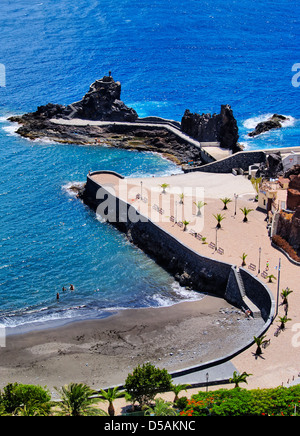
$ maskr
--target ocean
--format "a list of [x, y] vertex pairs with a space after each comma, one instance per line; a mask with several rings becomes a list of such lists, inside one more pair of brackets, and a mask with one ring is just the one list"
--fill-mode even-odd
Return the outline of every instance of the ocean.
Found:
[[[80, 0], [76, 2], [48, 0], [41, 1], [1, 0], [0, 92], [0, 323], [13, 331], [22, 331], [77, 320], [104, 317], [118, 310], [135, 307], [151, 307], [174, 304], [184, 300], [199, 299], [201, 295], [183, 288], [150, 258], [133, 246], [114, 228], [100, 220], [67, 189], [71, 184], [85, 182], [87, 171], [101, 169], [114, 170], [128, 177], [163, 175], [181, 172], [174, 164], [154, 154], [112, 149], [96, 146], [63, 145], [46, 141], [30, 141], [15, 135], [16, 126], [6, 120], [8, 116], [33, 111], [39, 106], [49, 102], [67, 104], [77, 101], [87, 92], [91, 83], [112, 71], [112, 76], [122, 84], [121, 99], [141, 116], [155, 115], [180, 121], [186, 108], [199, 113], [219, 113], [221, 104], [230, 104], [239, 126], [240, 141], [246, 149], [299, 146], [300, 121], [299, 98], [300, 89], [296, 73], [300, 69], [299, 36], [300, 6], [298, 1], [223, 1], [133, 0]], [[275, 112], [290, 118], [282, 129], [251, 138], [247, 136], [257, 123]], [[75, 290], [69, 291], [69, 284], [74, 284]], [[56, 300], [57, 291], [61, 299]]]

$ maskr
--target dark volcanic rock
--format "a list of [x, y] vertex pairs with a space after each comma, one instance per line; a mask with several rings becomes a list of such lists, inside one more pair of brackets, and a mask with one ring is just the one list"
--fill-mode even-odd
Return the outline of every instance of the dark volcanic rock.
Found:
[[258, 123], [253, 132], [248, 133], [248, 136], [253, 137], [254, 137], [268, 131], [273, 129], [277, 129], [282, 127], [282, 122], [286, 120], [288, 120], [288, 118], [282, 115], [274, 114], [272, 117], [265, 121]]
[[26, 114], [21, 117], [13, 117], [11, 121], [17, 121], [21, 123], [33, 123], [36, 121], [50, 120], [54, 118], [72, 119], [77, 118], [89, 120], [106, 121], [124, 121], [133, 122], [137, 120], [138, 116], [135, 110], [126, 106], [120, 99], [121, 93], [121, 86], [120, 82], [115, 82], [111, 76], [105, 76], [100, 80], [98, 80], [91, 85], [89, 90], [82, 100], [71, 104], [67, 106], [49, 103], [46, 105], [38, 107], [36, 112]]
[[104, 76], [103, 79], [97, 81], [92, 84], [88, 92], [80, 102], [74, 103], [67, 107], [67, 111], [71, 110], [69, 117], [74, 118], [78, 118], [92, 120], [97, 120], [101, 121], [105, 120], [112, 121], [122, 121], [133, 122], [137, 120], [138, 116], [135, 110], [126, 106], [120, 99], [121, 93], [121, 86], [120, 82], [115, 82], [111, 76]]
[[229, 105], [222, 105], [220, 114], [202, 114], [192, 113], [187, 109], [185, 112], [181, 122], [181, 127], [182, 131], [201, 142], [219, 142], [221, 147], [236, 151], [240, 150], [238, 143], [238, 137], [239, 139], [237, 123], [233, 115], [233, 111]]

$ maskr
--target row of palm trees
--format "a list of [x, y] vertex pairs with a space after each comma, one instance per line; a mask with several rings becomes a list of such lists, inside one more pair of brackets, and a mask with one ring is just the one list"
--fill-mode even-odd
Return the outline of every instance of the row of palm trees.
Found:
[[[70, 383], [70, 384], [56, 390], [60, 394], [61, 400], [59, 404], [59, 410], [58, 414], [73, 416], [92, 415], [115, 416], [115, 412], [114, 401], [121, 397], [124, 397], [124, 392], [120, 391], [118, 387], [110, 388], [107, 390], [100, 390], [98, 395], [88, 386], [82, 383]], [[171, 386], [171, 391], [175, 394], [173, 402], [166, 402], [159, 397], [155, 402], [155, 406], [151, 407], [149, 406], [145, 411], [146, 415], [156, 414], [163, 415], [171, 415], [176, 413], [174, 406], [178, 400], [178, 396], [181, 391], [186, 391], [189, 386], [188, 384], [177, 384]], [[108, 408], [107, 412], [97, 407], [98, 402], [108, 401]], [[125, 393], [125, 399], [130, 401], [130, 397]]]
[[[278, 336], [279, 332], [285, 330], [286, 323], [291, 320], [291, 319], [287, 317], [288, 307], [288, 296], [294, 291], [289, 288], [287, 287], [287, 288], [282, 290], [281, 295], [281, 296], [283, 300], [282, 304], [285, 308], [285, 315], [283, 316], [279, 316], [277, 320], [281, 323], [280, 324], [278, 328], [274, 334], [276, 336]], [[257, 346], [257, 348], [255, 354], [256, 356], [260, 356], [262, 353], [262, 347], [264, 347], [268, 344], [270, 343], [270, 339], [266, 341], [266, 335], [261, 335], [263, 336], [257, 337], [254, 336], [254, 340]]]
[[[244, 215], [243, 222], [247, 222], [248, 220], [248, 216], [251, 211], [253, 211], [253, 209], [245, 207], [241, 208], [240, 209]], [[221, 222], [226, 218], [224, 214], [223, 215], [219, 213], [213, 215], [217, 221], [217, 228], [221, 228]], [[227, 208], [227, 204], [232, 200], [228, 198], [224, 198], [226, 199], [221, 199], [224, 203], [224, 208], [222, 209], [226, 210]]]

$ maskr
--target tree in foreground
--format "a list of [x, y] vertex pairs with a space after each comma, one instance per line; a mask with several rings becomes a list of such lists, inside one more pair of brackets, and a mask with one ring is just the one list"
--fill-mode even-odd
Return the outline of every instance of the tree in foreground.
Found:
[[236, 371], [233, 372], [233, 377], [229, 379], [229, 382], [235, 384], [235, 388], [238, 388], [240, 383], [247, 383], [247, 380], [246, 380], [251, 374], [246, 373], [245, 371], [242, 373], [241, 374]]
[[60, 404], [63, 413], [72, 416], [79, 416], [102, 415], [107, 415], [103, 410], [94, 408], [94, 405], [99, 402], [99, 398], [92, 397], [96, 393], [91, 388], [84, 384], [80, 383], [71, 383], [68, 385], [63, 386], [61, 390], [54, 388], [60, 393], [62, 402]]
[[3, 414], [9, 414], [29, 416], [46, 416], [50, 414], [51, 404], [50, 402], [51, 398], [49, 391], [47, 389], [40, 386], [15, 383], [11, 383], [4, 387], [3, 391], [0, 396], [0, 401]]
[[186, 391], [187, 389], [190, 385], [188, 384], [175, 384], [177, 385], [172, 384], [171, 389], [171, 390], [175, 395], [173, 402], [175, 403], [179, 400], [178, 395], [181, 391]]
[[100, 393], [105, 400], [109, 402], [108, 411], [109, 416], [113, 417], [115, 415], [115, 411], [113, 403], [113, 401], [120, 397], [124, 395], [122, 392], [118, 392], [118, 387], [113, 387], [115, 388], [111, 388], [106, 391], [101, 389], [100, 392]]
[[153, 401], [156, 394], [172, 390], [171, 389], [171, 382], [172, 378], [166, 369], [160, 369], [156, 367], [149, 362], [147, 362], [141, 366], [139, 365], [133, 370], [132, 374], [128, 374], [125, 383], [125, 389], [132, 399], [133, 403], [138, 402], [141, 407], [148, 405]]

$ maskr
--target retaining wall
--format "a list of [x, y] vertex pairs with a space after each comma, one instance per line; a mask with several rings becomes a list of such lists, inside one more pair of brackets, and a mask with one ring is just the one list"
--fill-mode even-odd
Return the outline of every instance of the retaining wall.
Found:
[[185, 245], [159, 226], [138, 212], [133, 206], [118, 198], [106, 188], [101, 187], [92, 177], [92, 175], [104, 173], [113, 174], [119, 178], [124, 178], [115, 172], [97, 171], [88, 176], [85, 189], [84, 200], [98, 213], [121, 231], [125, 233], [130, 241], [140, 248], [174, 276], [181, 284], [203, 292], [207, 292], [225, 299], [231, 304], [240, 307], [245, 307], [244, 293], [250, 301], [260, 310], [262, 317], [266, 323], [272, 318], [274, 306], [272, 296], [267, 287], [255, 277], [240, 267], [241, 278], [245, 287], [241, 290], [233, 270], [237, 266], [201, 255]]
[[227, 157], [211, 163], [198, 167], [184, 167], [184, 172], [191, 172], [195, 171], [199, 172], [226, 173], [231, 173], [233, 168], [240, 168], [244, 170], [244, 171], [248, 170], [249, 166], [258, 163], [264, 163], [266, 160], [266, 155], [264, 151], [241, 151]]
[[[255, 334], [258, 338], [266, 332], [273, 320], [275, 309], [275, 302], [268, 288], [244, 268], [239, 269], [240, 274], [243, 281], [243, 293], [239, 287], [235, 272], [236, 266], [200, 255], [184, 245], [171, 235], [142, 215], [132, 206], [116, 197], [110, 192], [102, 188], [99, 196], [100, 185], [88, 176], [83, 200], [96, 210], [105, 203], [106, 219], [108, 219], [110, 213], [114, 214], [113, 219], [117, 218], [114, 222], [110, 221], [114, 225], [127, 234], [128, 238], [147, 253], [170, 272], [185, 285], [190, 284], [195, 290], [208, 291], [215, 295], [222, 297], [230, 303], [238, 307], [245, 307], [244, 293], [258, 308], [264, 321], [264, 326]], [[253, 339], [245, 343], [239, 344], [231, 353], [196, 366], [186, 368], [173, 372], [172, 376], [174, 380], [183, 376], [201, 371], [225, 363], [255, 343]], [[123, 177], [113, 172], [99, 171], [92, 174], [111, 173], [122, 179]], [[130, 213], [138, 219], [133, 222], [127, 219]], [[114, 207], [117, 212], [116, 216], [114, 210], [109, 209]], [[131, 208], [135, 209], [132, 214]]]

